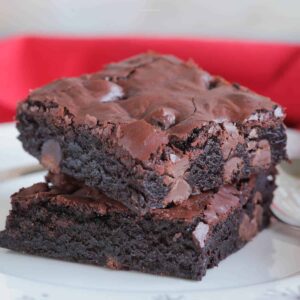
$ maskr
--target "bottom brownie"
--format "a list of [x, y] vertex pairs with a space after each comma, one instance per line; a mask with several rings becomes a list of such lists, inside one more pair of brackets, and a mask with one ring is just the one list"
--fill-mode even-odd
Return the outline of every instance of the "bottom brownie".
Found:
[[205, 274], [207, 269], [217, 265], [219, 261], [237, 250], [269, 224], [270, 214], [269, 208], [275, 187], [274, 176], [261, 175], [241, 184], [239, 189], [227, 186], [221, 188], [217, 194], [209, 193], [193, 196], [182, 204], [164, 209], [156, 209], [143, 216], [138, 215], [93, 189], [76, 185], [67, 180], [55, 177], [49, 177], [57, 186], [45, 183], [39, 183], [21, 190], [12, 196], [12, 209], [7, 219], [6, 229], [0, 233], [0, 246], [6, 248], [26, 253], [79, 262], [89, 263], [116, 269], [136, 270], [145, 272], [200, 280]]

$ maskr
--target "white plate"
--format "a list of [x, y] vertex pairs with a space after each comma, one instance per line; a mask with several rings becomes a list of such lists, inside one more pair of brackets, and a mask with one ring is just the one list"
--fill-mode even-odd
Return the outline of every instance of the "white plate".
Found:
[[[65, 262], [20, 254], [0, 248], [0, 300], [15, 300], [90, 299], [120, 299], [124, 300], [131, 299], [159, 300], [220, 299], [250, 299], [299, 299], [300, 295], [300, 231], [274, 221], [271, 227], [263, 232], [241, 250], [222, 261], [218, 267], [208, 271], [204, 279], [200, 282], [150, 275], [134, 272], [108, 270], [104, 268]], [[13, 124], [0, 125], [0, 172], [16, 167], [29, 165], [37, 161], [25, 153], [16, 139], [17, 134]], [[9, 209], [9, 196], [21, 187], [26, 186], [43, 179], [44, 172], [0, 181], [0, 229], [4, 229], [5, 219]]]

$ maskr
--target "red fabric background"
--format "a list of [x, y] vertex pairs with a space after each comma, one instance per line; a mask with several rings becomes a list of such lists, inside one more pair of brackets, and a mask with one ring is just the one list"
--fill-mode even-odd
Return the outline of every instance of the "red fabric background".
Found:
[[288, 116], [287, 124], [300, 127], [300, 45], [245, 42], [186, 39], [132, 38], [97, 38], [93, 39], [73, 38], [20, 37], [0, 40], [0, 122], [13, 120], [16, 103], [27, 95], [29, 89], [33, 89], [61, 76], [74, 76], [99, 70], [103, 65], [112, 61], [116, 61], [147, 50], [153, 50], [163, 53], [171, 53], [184, 59], [193, 58], [198, 64], [212, 73], [220, 75], [231, 81], [235, 81], [251, 88], [259, 93], [267, 95], [287, 108]]

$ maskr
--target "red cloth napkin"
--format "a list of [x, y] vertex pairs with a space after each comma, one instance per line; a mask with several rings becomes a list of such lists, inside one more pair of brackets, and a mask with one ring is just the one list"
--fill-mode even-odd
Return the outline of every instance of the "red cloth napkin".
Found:
[[231, 81], [238, 82], [262, 94], [270, 97], [287, 108], [289, 125], [300, 127], [300, 45], [247, 42], [168, 38], [136, 38], [132, 37], [120, 38], [68, 38], [20, 37], [0, 40], [0, 122], [13, 120], [16, 103], [27, 95], [28, 91], [62, 76], [74, 76], [99, 70], [104, 64], [122, 59], [135, 54], [149, 50], [176, 55], [184, 59], [192, 58], [201, 66], [214, 74], [221, 75]]

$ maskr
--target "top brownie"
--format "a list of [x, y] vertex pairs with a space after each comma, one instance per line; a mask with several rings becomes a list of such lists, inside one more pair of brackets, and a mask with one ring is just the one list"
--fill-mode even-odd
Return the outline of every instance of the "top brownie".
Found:
[[209, 190], [216, 190], [223, 184], [235, 184], [255, 173], [267, 170], [286, 157], [286, 136], [283, 121], [285, 115], [281, 107], [267, 98], [259, 95], [236, 83], [231, 84], [222, 78], [213, 76], [201, 69], [192, 61], [185, 62], [172, 56], [147, 53], [107, 66], [100, 72], [75, 78], [63, 78], [31, 92], [27, 99], [19, 105], [17, 113], [17, 125], [24, 148], [40, 160], [45, 167], [55, 173], [61, 172], [80, 180], [86, 184], [100, 189], [109, 196], [121, 202], [131, 209], [143, 213], [152, 208], [160, 208], [183, 202], [192, 194], [197, 194]]

